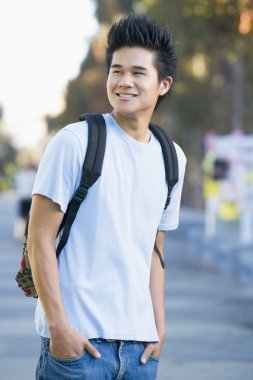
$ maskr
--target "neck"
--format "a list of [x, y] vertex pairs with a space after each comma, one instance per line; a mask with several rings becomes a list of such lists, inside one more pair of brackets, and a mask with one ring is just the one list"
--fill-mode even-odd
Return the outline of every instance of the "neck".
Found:
[[130, 115], [123, 115], [119, 113], [115, 110], [113, 110], [112, 115], [115, 119], [120, 127], [127, 133], [132, 137], [138, 141], [145, 143], [148, 143], [150, 139], [150, 134], [149, 125], [151, 117], [145, 115], [145, 116], [138, 117]]

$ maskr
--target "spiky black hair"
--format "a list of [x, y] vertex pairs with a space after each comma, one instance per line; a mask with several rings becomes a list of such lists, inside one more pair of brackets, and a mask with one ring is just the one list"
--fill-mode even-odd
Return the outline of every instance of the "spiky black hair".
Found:
[[[126, 46], [131, 47], [141, 47], [149, 50], [155, 52], [155, 59], [154, 64], [158, 72], [158, 78], [159, 82], [169, 76], [173, 78], [173, 85], [177, 79], [177, 66], [178, 60], [176, 52], [175, 44], [172, 43], [171, 33], [167, 27], [159, 27], [153, 18], [152, 20], [146, 16], [131, 13], [113, 24], [112, 25], [108, 33], [107, 39], [106, 58], [106, 66], [107, 76], [108, 76], [114, 51]], [[155, 109], [165, 97], [170, 94], [173, 86], [172, 85], [169, 91], [164, 95], [159, 97]]]

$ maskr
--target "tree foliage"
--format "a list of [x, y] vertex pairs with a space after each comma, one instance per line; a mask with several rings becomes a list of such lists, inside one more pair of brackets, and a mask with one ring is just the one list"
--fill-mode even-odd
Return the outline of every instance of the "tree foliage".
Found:
[[16, 169], [16, 163], [15, 165], [16, 160], [17, 152], [16, 148], [13, 145], [10, 136], [9, 136], [5, 133], [4, 132], [2, 126], [2, 110], [0, 107], [0, 191], [2, 191], [8, 189], [11, 185], [11, 179]]

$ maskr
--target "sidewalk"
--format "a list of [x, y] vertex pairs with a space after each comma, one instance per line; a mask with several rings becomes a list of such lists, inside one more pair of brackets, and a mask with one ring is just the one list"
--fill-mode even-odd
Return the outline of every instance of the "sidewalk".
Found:
[[[196, 237], [200, 234], [203, 227], [203, 219], [201, 213], [194, 213], [190, 210], [186, 210], [182, 213], [181, 226], [177, 231], [171, 232], [167, 235], [165, 255], [166, 259], [166, 311], [167, 339], [160, 360], [158, 380], [251, 380], [253, 372], [253, 289], [241, 284], [230, 276], [224, 275], [214, 267], [203, 265], [200, 260], [201, 252], [192, 252], [193, 240], [189, 244], [188, 236], [189, 224], [196, 232]], [[35, 304], [34, 300], [23, 297], [16, 285], [14, 279], [22, 250], [11, 238], [13, 220], [15, 213], [15, 204], [12, 196], [0, 199], [0, 267], [0, 380], [33, 380], [39, 349], [39, 340], [34, 330], [33, 317]], [[199, 245], [196, 239], [196, 250]]]
[[33, 318], [35, 306], [35, 300], [24, 297], [18, 288], [15, 281], [15, 277], [21, 257], [21, 245], [13, 241], [12, 236], [12, 231], [15, 214], [15, 202], [12, 193], [0, 198], [0, 213], [1, 217], [0, 222], [0, 380], [34, 380], [34, 370], [37, 360], [39, 352], [39, 340], [34, 328]]
[[[194, 241], [191, 241], [191, 250], [189, 250], [188, 240], [186, 238], [189, 225], [196, 233], [196, 239], [200, 239], [203, 228], [203, 216], [199, 213], [194, 213], [189, 210], [182, 211], [181, 226], [178, 230], [167, 235], [166, 247], [166, 288], [167, 340], [160, 359], [159, 380], [251, 380], [253, 376], [253, 288], [245, 286], [232, 276], [221, 272], [216, 265], [205, 264], [201, 259], [201, 252], [192, 252]], [[202, 245], [195, 239], [195, 248]]]

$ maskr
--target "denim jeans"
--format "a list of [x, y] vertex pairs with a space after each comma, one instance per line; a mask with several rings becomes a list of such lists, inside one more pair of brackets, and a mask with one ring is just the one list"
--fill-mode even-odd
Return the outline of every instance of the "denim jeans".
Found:
[[100, 338], [90, 339], [89, 340], [101, 354], [101, 359], [93, 358], [86, 350], [80, 356], [70, 359], [62, 359], [56, 358], [51, 355], [49, 346], [50, 340], [46, 338], [42, 338], [42, 344], [40, 356], [36, 371], [36, 380], [126, 380], [155, 380], [157, 375], [158, 363], [158, 359], [152, 356], [150, 358], [145, 365], [141, 363], [140, 359], [146, 344], [146, 342], [119, 340], [108, 340]]

